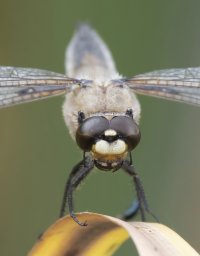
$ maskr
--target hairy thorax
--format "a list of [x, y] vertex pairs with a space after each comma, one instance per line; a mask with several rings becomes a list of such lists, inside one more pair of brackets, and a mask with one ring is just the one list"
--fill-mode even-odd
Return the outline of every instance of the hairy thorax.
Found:
[[83, 111], [86, 118], [95, 115], [100, 115], [102, 114], [109, 117], [109, 116], [120, 115], [120, 114], [124, 115], [127, 109], [133, 109], [133, 118], [138, 124], [140, 116], [140, 108], [139, 103], [134, 93], [130, 91], [127, 87], [120, 87], [113, 84], [105, 84], [99, 85], [93, 84], [92, 86], [83, 88], [78, 88], [71, 92], [67, 94], [63, 107], [63, 111], [64, 119], [69, 129], [69, 131], [73, 138], [74, 138], [78, 125], [78, 112]]

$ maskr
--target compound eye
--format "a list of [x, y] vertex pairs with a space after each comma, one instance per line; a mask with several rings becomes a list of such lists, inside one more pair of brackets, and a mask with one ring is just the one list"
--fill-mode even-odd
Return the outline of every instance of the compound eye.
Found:
[[80, 148], [85, 151], [90, 151], [97, 138], [104, 133], [104, 131], [108, 129], [109, 125], [109, 124], [108, 120], [104, 117], [100, 116], [93, 116], [95, 117], [91, 117], [84, 120], [78, 128], [76, 134], [76, 141]]
[[116, 131], [119, 136], [121, 136], [128, 146], [128, 150], [130, 151], [134, 149], [136, 147], [140, 140], [141, 135], [140, 132], [139, 128], [135, 121], [130, 117], [124, 116], [115, 116], [117, 117], [113, 117], [110, 122], [110, 128]]

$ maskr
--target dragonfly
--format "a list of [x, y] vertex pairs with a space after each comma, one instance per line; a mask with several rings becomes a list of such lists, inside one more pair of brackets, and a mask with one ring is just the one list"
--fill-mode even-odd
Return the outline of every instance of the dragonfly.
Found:
[[85, 222], [81, 222], [75, 214], [73, 200], [73, 193], [76, 188], [95, 167], [100, 170], [114, 172], [120, 169], [128, 174], [132, 177], [136, 192], [136, 198], [128, 209], [122, 214], [122, 219], [128, 220], [133, 217], [136, 213], [140, 212], [141, 218], [145, 222], [147, 213], [153, 215], [148, 205], [144, 190], [139, 177], [132, 163], [132, 152], [140, 141], [141, 133], [139, 127], [140, 113], [140, 104], [137, 98], [136, 94], [141, 94], [181, 102], [198, 106], [200, 105], [200, 67], [196, 67], [169, 69], [159, 70], [138, 75], [128, 78], [119, 74], [117, 70], [112, 56], [107, 46], [95, 30], [89, 24], [81, 23], [76, 29], [74, 34], [69, 44], [66, 49], [65, 58], [65, 63], [66, 75], [39, 69], [4, 66], [0, 66], [0, 108], [7, 107], [22, 103], [45, 99], [54, 96], [65, 95], [65, 100], [63, 106], [63, 115], [66, 124], [72, 137], [83, 153], [83, 159], [73, 167], [66, 184], [59, 217], [63, 217], [68, 207], [70, 216], [82, 227], [88, 224]]

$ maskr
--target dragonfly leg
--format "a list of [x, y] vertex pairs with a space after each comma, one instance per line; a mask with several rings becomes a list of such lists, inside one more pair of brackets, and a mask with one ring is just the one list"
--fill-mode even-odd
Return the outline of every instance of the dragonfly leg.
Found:
[[85, 226], [87, 225], [86, 222], [83, 223], [79, 221], [74, 212], [73, 197], [73, 192], [74, 190], [80, 183], [89, 173], [93, 168], [94, 166], [94, 164], [91, 158], [92, 157], [87, 156], [75, 166], [72, 170], [66, 184], [62, 202], [60, 213], [59, 218], [60, 216], [60, 218], [64, 216], [66, 209], [67, 205], [68, 206], [70, 215], [76, 223], [77, 223], [81, 226]]
[[129, 209], [126, 211], [125, 212], [122, 217], [123, 219], [127, 220], [133, 217], [137, 214], [138, 211], [140, 211], [141, 219], [142, 221], [146, 221], [146, 219], [145, 212], [146, 212], [152, 216], [155, 220], [159, 222], [157, 218], [151, 211], [148, 205], [144, 190], [140, 179], [138, 175], [133, 166], [134, 165], [131, 165], [129, 161], [125, 160], [122, 166], [122, 168], [123, 170], [133, 177], [133, 179], [136, 191], [137, 196], [137, 200], [134, 201]]

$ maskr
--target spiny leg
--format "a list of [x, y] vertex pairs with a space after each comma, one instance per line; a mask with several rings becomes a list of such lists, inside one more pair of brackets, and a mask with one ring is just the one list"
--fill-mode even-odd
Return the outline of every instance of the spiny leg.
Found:
[[155, 215], [151, 212], [147, 202], [144, 190], [140, 179], [138, 175], [134, 169], [133, 165], [131, 165], [129, 161], [125, 160], [122, 166], [122, 169], [127, 172], [127, 173], [133, 177], [133, 179], [135, 186], [137, 196], [137, 200], [134, 202], [133, 203], [130, 208], [126, 211], [122, 217], [123, 219], [127, 220], [135, 216], [139, 209], [140, 212], [142, 221], [145, 221], [146, 219], [145, 215], [145, 211], [151, 215], [157, 222], [158, 220]]
[[[131, 165], [129, 161], [124, 161], [123, 166], [122, 164], [122, 169], [127, 172], [127, 173], [133, 177], [133, 179], [136, 191], [137, 197], [137, 199], [133, 201], [133, 202], [129, 209], [123, 214], [122, 219], [123, 219], [127, 220], [132, 218], [140, 211], [142, 221], [145, 221], [145, 212], [143, 202], [143, 200], [141, 196], [140, 187], [137, 182], [137, 174], [134, 169], [132, 165]], [[142, 189], [144, 192], [143, 188]], [[141, 184], [140, 182], [139, 184]]]
[[[124, 220], [128, 220], [134, 217], [138, 212], [140, 208], [140, 205], [137, 199], [135, 199], [132, 203], [130, 207], [119, 217]], [[130, 151], [129, 154], [129, 160], [128, 164], [131, 165], [132, 165], [132, 156]], [[128, 113], [128, 110], [127, 111]]]
[[93, 159], [92, 161], [91, 157], [87, 156], [74, 167], [71, 172], [66, 184], [62, 202], [60, 213], [60, 218], [64, 216], [66, 208], [67, 204], [68, 205], [70, 217], [71, 216], [75, 222], [82, 226], [86, 226], [86, 223], [83, 223], [78, 220], [74, 212], [73, 199], [73, 191], [80, 183], [89, 173], [93, 168], [94, 166]]

